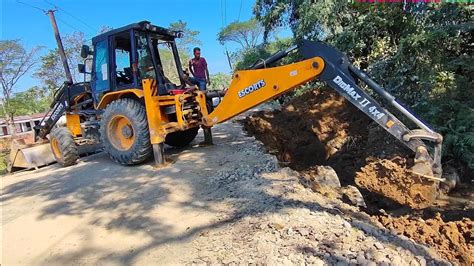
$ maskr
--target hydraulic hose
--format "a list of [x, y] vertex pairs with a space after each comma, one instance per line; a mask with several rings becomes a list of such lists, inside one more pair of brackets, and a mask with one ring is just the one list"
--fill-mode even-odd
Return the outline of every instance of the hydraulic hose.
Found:
[[258, 61], [248, 69], [252, 69], [252, 70], [264, 68], [268, 65], [269, 65], [276, 62], [285, 57], [292, 51], [297, 49], [297, 45], [295, 45], [283, 51], [279, 51], [275, 53], [266, 59], [261, 59], [263, 60]]

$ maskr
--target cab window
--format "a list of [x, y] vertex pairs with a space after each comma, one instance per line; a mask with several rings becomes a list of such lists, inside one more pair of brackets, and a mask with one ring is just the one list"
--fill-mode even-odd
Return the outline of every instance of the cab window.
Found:
[[136, 47], [137, 52], [138, 64], [139, 75], [140, 79], [145, 79], [149, 78], [154, 79], [156, 80], [156, 76], [153, 65], [152, 56], [148, 48], [146, 35], [138, 32], [135, 36], [136, 40]]
[[100, 99], [100, 95], [105, 91], [109, 90], [109, 85], [108, 62], [108, 47], [107, 40], [103, 40], [96, 43], [94, 51], [95, 54], [94, 59], [94, 80], [93, 84], [94, 88], [94, 97], [98, 100]]
[[131, 40], [130, 35], [128, 32], [114, 37], [114, 47], [115, 69], [114, 77], [115, 79], [115, 83], [117, 87], [125, 87], [129, 86], [133, 84], [133, 74], [131, 64], [132, 60], [131, 55]]
[[170, 82], [176, 85], [180, 85], [181, 82], [179, 76], [178, 70], [174, 59], [173, 52], [171, 46], [171, 44], [167, 42], [159, 42], [157, 47], [161, 62], [164, 75]]

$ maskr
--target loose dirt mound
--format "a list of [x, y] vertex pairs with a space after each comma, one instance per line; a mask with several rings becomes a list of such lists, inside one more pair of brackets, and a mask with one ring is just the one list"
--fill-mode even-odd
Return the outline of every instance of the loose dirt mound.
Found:
[[272, 153], [275, 153], [280, 160], [289, 164], [293, 169], [301, 171], [309, 171], [312, 165], [330, 165], [335, 169], [343, 184], [353, 184], [356, 178], [358, 185], [374, 192], [389, 192], [383, 194], [393, 201], [415, 208], [423, 208], [431, 205], [437, 193], [437, 184], [423, 180], [419, 177], [412, 175], [404, 169], [412, 165], [413, 153], [406, 149], [391, 136], [369, 120], [366, 116], [333, 91], [319, 90], [314, 90], [297, 97], [280, 111], [270, 112], [260, 112], [246, 120], [246, 129], [267, 145]]
[[474, 224], [472, 220], [466, 218], [460, 221], [452, 222], [444, 222], [439, 214], [434, 218], [425, 220], [419, 219], [414, 219], [408, 216], [404, 216], [394, 219], [393, 217], [379, 216], [378, 219], [384, 226], [408, 237], [420, 243], [430, 246], [435, 247], [439, 254], [440, 254], [449, 261], [458, 261], [464, 265], [472, 265], [474, 258], [473, 254], [474, 246], [472, 242], [474, 238]]
[[379, 193], [398, 202], [416, 209], [420, 209], [428, 207], [432, 205], [436, 198], [438, 184], [425, 178], [420, 177], [409, 172], [406, 167], [406, 159], [398, 157], [392, 160], [382, 159], [378, 159], [365, 165], [360, 171], [356, 173], [355, 181], [358, 186], [366, 188], [371, 191]]
[[[282, 163], [302, 173], [302, 176], [310, 176], [315, 165], [330, 165], [337, 173], [343, 186], [356, 184], [371, 191], [361, 190], [368, 206], [366, 211], [383, 224], [417, 241], [432, 247], [447, 258], [466, 265], [471, 261], [468, 243], [472, 242], [472, 232], [471, 205], [464, 205], [451, 217], [449, 207], [440, 205], [429, 209], [413, 212], [419, 217], [413, 220], [410, 215], [400, 218], [380, 213], [378, 209], [384, 209], [390, 214], [406, 214], [407, 209], [396, 203], [408, 205], [414, 208], [423, 208], [431, 205], [437, 193], [437, 184], [409, 173], [406, 169], [413, 165], [414, 154], [402, 145], [353, 106], [333, 91], [315, 89], [295, 98], [280, 110], [255, 113], [244, 121], [246, 130], [262, 141], [271, 153], [275, 154]], [[440, 218], [423, 220], [425, 213], [440, 212], [452, 222], [444, 223]], [[388, 198], [370, 192], [383, 192]], [[463, 220], [458, 217], [470, 217]], [[431, 241], [429, 235], [435, 236]]]
[[346, 156], [348, 150], [354, 153], [359, 152], [358, 145], [366, 141], [368, 129], [369, 119], [363, 115], [355, 115], [357, 109], [348, 105], [344, 99], [331, 91], [314, 90], [294, 99], [280, 111], [268, 112], [258, 112], [245, 121], [245, 128], [268, 147], [269, 151], [277, 156], [281, 162], [286, 162], [292, 168], [298, 170], [304, 170], [312, 166], [324, 164], [337, 165], [338, 174], [344, 183], [346, 178], [353, 180], [353, 172], [364, 164], [364, 160], [358, 156]]

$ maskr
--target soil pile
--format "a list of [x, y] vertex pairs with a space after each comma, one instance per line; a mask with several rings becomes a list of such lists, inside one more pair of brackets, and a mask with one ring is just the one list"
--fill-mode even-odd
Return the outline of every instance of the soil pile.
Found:
[[[430, 206], [436, 198], [438, 184], [422, 177], [415, 176], [406, 170], [413, 165], [414, 154], [348, 102], [332, 90], [316, 89], [295, 98], [279, 110], [257, 112], [243, 122], [246, 130], [264, 143], [270, 153], [275, 154], [282, 163], [300, 172], [303, 178], [311, 177], [315, 165], [329, 165], [336, 171], [343, 186], [358, 184], [367, 204], [367, 212], [386, 226], [419, 242], [434, 248], [445, 257], [466, 265], [471, 261], [468, 243], [472, 242], [472, 222], [471, 218], [444, 223], [441, 218], [431, 219], [411, 218], [403, 204], [416, 209]], [[470, 217], [471, 207], [463, 207], [460, 217]], [[385, 209], [389, 214], [380, 213], [378, 209]], [[448, 214], [447, 208], [436, 211]], [[386, 197], [381, 196], [372, 192], [383, 192]], [[419, 214], [429, 211], [426, 209], [415, 213]], [[403, 212], [406, 216], [398, 217]], [[429, 230], [431, 224], [436, 226]]]
[[[474, 223], [472, 220], [465, 218], [460, 221], [444, 222], [439, 213], [433, 218], [424, 220], [422, 219], [417, 219], [407, 216], [403, 216], [396, 219], [392, 217], [379, 216], [378, 219], [384, 226], [414, 240], [419, 243], [429, 246], [434, 246], [440, 255], [449, 261], [458, 261], [464, 265], [472, 265], [474, 262], [474, 245], [472, 241], [474, 238]], [[471, 240], [470, 242], [465, 240]]]
[[334, 92], [321, 90], [314, 90], [295, 98], [281, 110], [261, 112], [254, 114], [245, 121], [245, 129], [266, 145], [270, 153], [275, 154], [280, 161], [286, 163], [292, 168], [300, 171], [305, 170], [315, 165], [331, 165], [337, 172], [343, 184], [353, 183], [353, 173], [365, 163], [361, 156], [351, 156], [358, 153], [362, 155], [359, 148], [360, 144], [366, 142], [370, 120], [362, 114], [355, 114], [358, 110], [351, 106], [341, 97]]
[[311, 167], [315, 165], [329, 165], [334, 168], [340, 178], [343, 185], [354, 184], [354, 180], [361, 187], [377, 193], [382, 193], [392, 201], [415, 208], [423, 208], [431, 205], [437, 194], [437, 184], [413, 175], [406, 170], [412, 165], [414, 154], [373, 122], [343, 98], [333, 91], [323, 90], [313, 90], [295, 98], [280, 111], [268, 112], [260, 112], [246, 120], [246, 129], [269, 147], [270, 152], [276, 154], [280, 161], [287, 163], [292, 168], [311, 175]]
[[420, 209], [431, 206], [436, 199], [437, 195], [437, 191], [438, 183], [413, 174], [406, 168], [407, 164], [405, 158], [398, 157], [392, 160], [384, 159], [374, 160], [363, 167], [360, 171], [356, 173], [355, 181], [358, 186], [366, 188], [370, 190], [384, 195], [389, 198], [394, 199], [401, 204], [409, 206], [413, 208]]

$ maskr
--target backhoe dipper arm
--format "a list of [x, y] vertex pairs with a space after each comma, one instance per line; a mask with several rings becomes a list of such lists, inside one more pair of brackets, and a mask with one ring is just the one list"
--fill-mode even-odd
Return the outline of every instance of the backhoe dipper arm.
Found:
[[[391, 134], [416, 153], [415, 163], [427, 163], [434, 173], [423, 172], [428, 175], [441, 176], [441, 148], [442, 136], [431, 129], [396, 101], [394, 97], [384, 90], [364, 73], [352, 65], [344, 54], [321, 42], [303, 41], [298, 45], [298, 49], [305, 59], [296, 63], [270, 68], [264, 67], [288, 55], [295, 47], [279, 52], [264, 60], [259, 61], [248, 70], [237, 71], [234, 75], [228, 90], [221, 102], [213, 112], [203, 118], [204, 125], [210, 126], [227, 120], [245, 111], [280, 95], [300, 85], [317, 78], [325, 82]], [[417, 125], [421, 129], [410, 130], [392, 114], [388, 111], [357, 85], [354, 77], [364, 82], [373, 90]], [[429, 155], [423, 140], [431, 141], [435, 144], [434, 161]]]
[[[415, 164], [419, 162], [426, 161], [430, 164], [434, 175], [440, 177], [442, 173], [441, 162], [441, 156], [442, 136], [434, 131], [404, 107], [396, 101], [395, 97], [383, 89], [374, 81], [367, 76], [364, 72], [352, 65], [344, 54], [332, 47], [324, 43], [305, 40], [300, 45], [299, 50], [304, 58], [322, 57], [325, 62], [325, 68], [319, 79], [326, 82], [330, 86], [392, 135], [416, 153]], [[357, 85], [354, 76], [364, 83], [371, 89], [420, 128], [411, 130], [401, 122], [392, 114], [388, 111]], [[427, 149], [423, 140], [429, 141], [434, 143], [434, 155], [432, 160], [428, 154]]]

